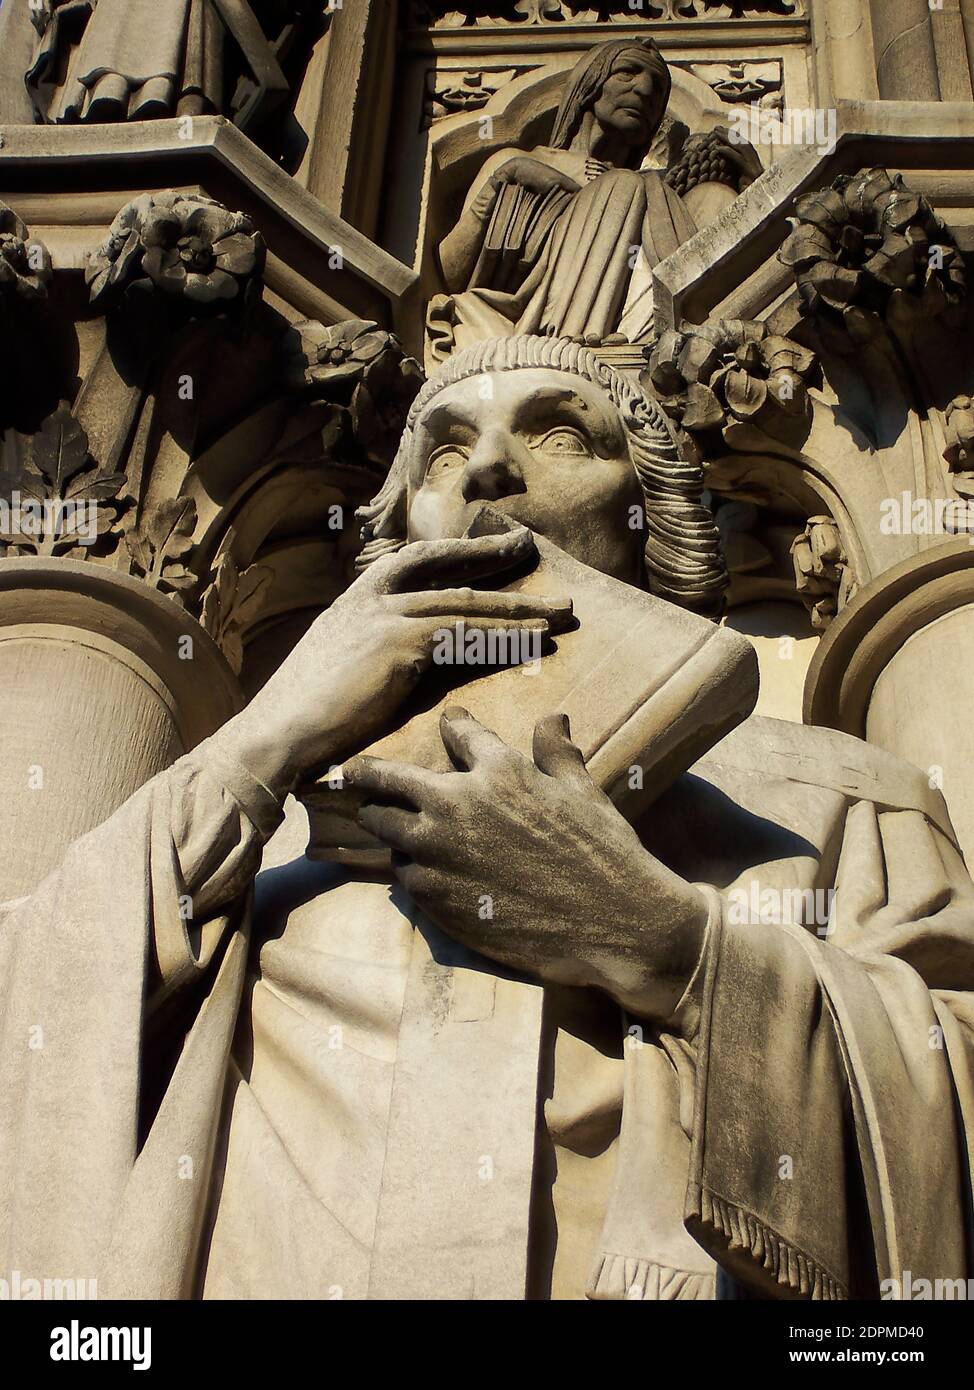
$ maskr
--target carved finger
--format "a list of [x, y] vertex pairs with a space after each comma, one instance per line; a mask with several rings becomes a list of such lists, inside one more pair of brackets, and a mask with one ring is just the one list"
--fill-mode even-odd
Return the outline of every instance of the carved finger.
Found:
[[360, 808], [357, 818], [361, 826], [391, 848], [410, 855], [415, 854], [419, 845], [421, 829], [419, 813], [402, 808], [368, 803]]
[[360, 791], [367, 801], [407, 802], [419, 809], [435, 800], [437, 774], [412, 764], [363, 756], [351, 758], [343, 767], [343, 783]]
[[505, 533], [433, 541], [415, 542], [399, 552], [386, 580], [387, 593], [406, 593], [446, 587], [486, 577], [495, 577], [525, 565], [537, 555], [534, 539], [528, 528], [522, 527]]
[[573, 607], [571, 599], [503, 592], [480, 591], [468, 588], [452, 588], [404, 595], [397, 602], [398, 608], [408, 616], [438, 618], [464, 618], [503, 621], [514, 623], [542, 619], [551, 631], [564, 631], [573, 621]]
[[495, 734], [486, 728], [460, 706], [451, 706], [442, 712], [440, 723], [440, 732], [445, 747], [455, 765], [463, 770], [472, 771], [479, 762], [513, 751]]
[[546, 716], [536, 723], [533, 739], [533, 753], [535, 764], [541, 772], [565, 782], [591, 789], [593, 785], [580, 750], [571, 739], [569, 717], [562, 713], [554, 713]]

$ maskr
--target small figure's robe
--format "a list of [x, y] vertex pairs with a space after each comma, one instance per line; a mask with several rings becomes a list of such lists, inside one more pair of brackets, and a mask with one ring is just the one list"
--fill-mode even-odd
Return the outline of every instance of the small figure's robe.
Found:
[[[586, 182], [584, 157], [568, 151], [539, 148], [531, 151], [529, 156], [568, 174], [581, 185], [575, 194], [550, 194], [564, 205], [534, 250], [522, 244], [523, 217], [495, 229], [496, 212], [485, 232], [485, 241], [466, 290], [435, 302], [431, 317], [453, 321], [451, 350], [458, 350], [487, 337], [529, 334], [603, 341], [612, 334], [620, 334], [630, 343], [648, 342], [653, 332], [652, 270], [697, 231], [680, 196], [666, 185], [660, 171], [611, 169]], [[511, 287], [512, 261], [521, 255], [521, 282]], [[541, 198], [527, 193], [526, 198], [540, 204]], [[435, 338], [437, 323], [430, 324]]]
[[[18, 74], [37, 118], [50, 123], [109, 122], [202, 114], [221, 110], [223, 85], [224, 25], [214, 0], [57, 0], [39, 36], [35, 33], [31, 60]], [[21, 24], [12, 19], [0, 29], [25, 55], [29, 28], [28, 4], [24, 4]], [[9, 2], [3, 10], [16, 8]]]
[[[77, 842], [32, 897], [7, 906], [0, 932], [0, 1275], [97, 1279], [100, 1297], [715, 1297], [732, 1287], [761, 1297], [877, 1297], [884, 1279], [966, 1279], [970, 1271], [970, 1137], [974, 1130], [974, 890], [940, 803], [916, 769], [846, 736], [755, 718], [713, 750], [649, 812], [645, 838], [659, 856], [703, 885], [712, 909], [703, 961], [668, 1032], [628, 1018], [598, 991], [540, 988], [453, 946], [395, 889], [300, 859], [261, 874], [252, 929], [248, 902], [262, 847], [282, 818], [278, 803], [212, 739], [140, 790], [106, 823]], [[734, 890], [837, 888], [829, 938], [797, 926], [738, 922]]]

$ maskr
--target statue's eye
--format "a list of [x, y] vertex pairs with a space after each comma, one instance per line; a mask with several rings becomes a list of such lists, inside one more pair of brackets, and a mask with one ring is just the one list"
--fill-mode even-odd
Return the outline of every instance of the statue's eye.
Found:
[[453, 445], [446, 445], [435, 450], [429, 459], [426, 472], [426, 478], [433, 478], [442, 476], [465, 466], [467, 459], [467, 452], [459, 446]]
[[540, 442], [539, 446], [544, 452], [566, 455], [587, 455], [590, 451], [584, 439], [577, 431], [566, 428], [560, 428], [550, 431]]

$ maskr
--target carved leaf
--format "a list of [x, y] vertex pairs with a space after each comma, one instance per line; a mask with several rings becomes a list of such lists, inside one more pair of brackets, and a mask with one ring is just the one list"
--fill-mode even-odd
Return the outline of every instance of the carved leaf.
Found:
[[74, 419], [68, 406], [63, 402], [41, 425], [33, 438], [31, 449], [32, 462], [37, 470], [49, 483], [52, 495], [64, 498], [69, 480], [84, 466], [88, 458], [88, 440], [80, 424]]
[[196, 505], [192, 498], [183, 497], [161, 501], [148, 517], [143, 519], [139, 530], [126, 535], [126, 545], [137, 567], [141, 569], [147, 581], [154, 586], [181, 591], [196, 583], [197, 577], [182, 565], [173, 565], [172, 561], [187, 554], [193, 547], [193, 533], [197, 519]]
[[231, 553], [227, 552], [220, 564], [215, 578], [204, 596], [201, 611], [201, 622], [220, 647], [235, 673], [239, 674], [242, 667], [244, 654], [242, 632], [258, 615], [264, 591], [272, 576], [272, 569], [255, 563], [240, 573]]
[[724, 386], [728, 407], [738, 419], [750, 419], [757, 415], [766, 402], [768, 393], [767, 382], [755, 377], [743, 370], [732, 369], [727, 373]]
[[700, 383], [693, 383], [687, 393], [687, 402], [682, 421], [684, 428], [693, 431], [705, 430], [719, 427], [724, 421], [725, 412], [714, 392], [707, 386]]
[[150, 517], [147, 529], [147, 535], [155, 553], [167, 559], [185, 554], [192, 546], [192, 534], [196, 521], [196, 503], [190, 498], [175, 498], [161, 502]]

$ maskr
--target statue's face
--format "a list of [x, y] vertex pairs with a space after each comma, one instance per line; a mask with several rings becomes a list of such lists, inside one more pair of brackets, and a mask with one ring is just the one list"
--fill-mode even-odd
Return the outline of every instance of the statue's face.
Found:
[[599, 125], [634, 146], [648, 144], [656, 130], [661, 114], [659, 107], [661, 95], [659, 75], [649, 58], [635, 50], [621, 55], [604, 84], [592, 110]]
[[601, 389], [577, 375], [543, 367], [485, 374], [453, 384], [436, 395], [416, 421], [409, 485], [408, 540], [461, 536], [484, 501], [548, 538], [586, 565], [634, 584], [642, 583], [643, 528], [632, 523], [642, 515], [643, 495], [635, 474], [621, 415]]

